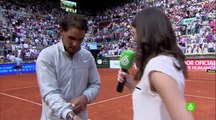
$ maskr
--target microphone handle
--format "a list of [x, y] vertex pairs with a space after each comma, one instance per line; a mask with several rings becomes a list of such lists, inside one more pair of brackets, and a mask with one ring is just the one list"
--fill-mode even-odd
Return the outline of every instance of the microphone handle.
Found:
[[[118, 83], [117, 88], [117, 92], [121, 92], [120, 93], [123, 91], [124, 85], [126, 81], [126, 78], [124, 76], [123, 80], [124, 78], [124, 82], [123, 83], [119, 82]], [[122, 67], [122, 71], [128, 73], [128, 70], [123, 68]]]

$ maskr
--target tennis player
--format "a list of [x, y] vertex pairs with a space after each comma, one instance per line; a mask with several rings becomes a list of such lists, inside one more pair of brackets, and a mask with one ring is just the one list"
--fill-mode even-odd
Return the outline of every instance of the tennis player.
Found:
[[81, 119], [84, 120], [88, 120], [88, 116], [86, 107], [88, 103], [92, 103], [98, 94], [100, 86], [100, 81], [94, 58], [88, 50], [81, 48], [81, 44], [83, 40], [84, 36], [88, 29], [87, 24], [87, 20], [82, 16], [74, 13], [70, 13], [64, 17], [60, 23], [60, 30], [61, 38], [60, 42], [54, 45], [49, 47], [42, 50], [36, 62], [36, 67], [38, 82], [42, 98], [42, 113], [41, 120], [77, 120]]
[[19, 71], [21, 74], [23, 66], [22, 65], [22, 60], [17, 54], [15, 57], [15, 61], [16, 65], [12, 68], [15, 69], [16, 69], [18, 75]]

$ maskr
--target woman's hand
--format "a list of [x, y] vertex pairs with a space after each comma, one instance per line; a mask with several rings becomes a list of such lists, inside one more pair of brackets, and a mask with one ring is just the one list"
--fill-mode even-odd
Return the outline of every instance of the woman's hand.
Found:
[[119, 70], [118, 72], [117, 79], [119, 82], [124, 83], [125, 81], [125, 85], [132, 91], [133, 91], [136, 85], [134, 81], [134, 80], [133, 76], [127, 73], [122, 71], [123, 70]]

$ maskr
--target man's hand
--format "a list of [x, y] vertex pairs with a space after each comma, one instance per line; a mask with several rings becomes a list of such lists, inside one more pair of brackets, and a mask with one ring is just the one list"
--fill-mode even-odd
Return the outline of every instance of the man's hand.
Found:
[[72, 99], [71, 103], [73, 107], [73, 111], [76, 115], [77, 114], [82, 111], [82, 110], [86, 108], [88, 101], [86, 96], [85, 95], [81, 95], [83, 96], [80, 96], [76, 98]]
[[79, 116], [75, 115], [73, 119], [74, 120], [81, 120], [81, 118]]
[[66, 117], [66, 120], [83, 120], [77, 115], [73, 113], [75, 112], [72, 111], [68, 113]]

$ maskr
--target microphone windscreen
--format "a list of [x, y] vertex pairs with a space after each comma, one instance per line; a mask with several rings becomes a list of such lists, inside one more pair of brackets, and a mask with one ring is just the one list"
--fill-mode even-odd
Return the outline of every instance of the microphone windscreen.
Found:
[[135, 56], [135, 52], [131, 50], [125, 50], [125, 52], [124, 50], [120, 56], [120, 67], [127, 70], [131, 68], [133, 65]]

